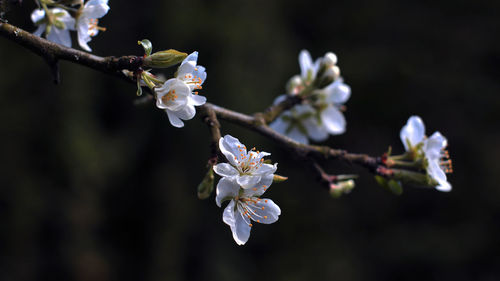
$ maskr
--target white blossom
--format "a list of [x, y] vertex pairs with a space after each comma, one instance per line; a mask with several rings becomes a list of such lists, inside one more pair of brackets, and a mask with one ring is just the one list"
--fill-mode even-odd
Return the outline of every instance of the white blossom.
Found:
[[[318, 142], [326, 140], [329, 135], [337, 135], [345, 132], [346, 122], [341, 110], [345, 102], [349, 99], [351, 91], [349, 86], [344, 83], [340, 79], [325, 88], [315, 92], [312, 100], [295, 106], [278, 117], [270, 126], [274, 130], [291, 138], [298, 142], [308, 144], [310, 139]], [[276, 104], [282, 101], [287, 96], [283, 95], [277, 98], [274, 103]]]
[[60, 8], [54, 8], [48, 10], [52, 17], [52, 22], [49, 21], [45, 12], [43, 9], [36, 9], [32, 12], [31, 17], [32, 20], [38, 27], [34, 33], [35, 35], [40, 36], [47, 30], [47, 24], [51, 23], [50, 30], [45, 36], [48, 40], [71, 48], [71, 41], [70, 30], [74, 30], [75, 21], [70, 15], [67, 11]]
[[181, 120], [190, 120], [195, 116], [196, 112], [195, 106], [203, 105], [206, 101], [205, 96], [199, 96], [197, 90], [202, 88], [202, 85], [206, 78], [207, 74], [204, 67], [197, 64], [198, 52], [194, 52], [183, 60], [177, 71], [176, 78], [169, 79], [160, 87], [155, 89], [157, 102], [156, 103], [157, 107], [166, 111], [170, 122], [174, 127], [180, 128], [184, 126], [184, 122]]
[[81, 48], [89, 52], [92, 50], [87, 43], [92, 40], [90, 38], [96, 36], [100, 30], [105, 30], [105, 28], [98, 26], [98, 19], [101, 18], [107, 14], [110, 8], [108, 5], [108, 0], [88, 0], [85, 4], [78, 17], [76, 23], [76, 28], [78, 35], [78, 41]]
[[426, 172], [431, 178], [438, 182], [438, 184], [435, 188], [440, 191], [451, 191], [452, 187], [450, 183], [447, 180], [446, 173], [451, 171], [451, 161], [449, 158], [448, 152], [445, 150], [447, 146], [447, 139], [438, 132], [435, 132], [431, 137], [427, 138], [425, 134], [425, 126], [422, 120], [419, 116], [411, 116], [408, 120], [406, 125], [402, 129], [400, 133], [400, 137], [406, 150], [407, 151], [415, 154], [417, 156], [422, 154], [426, 161]]
[[234, 240], [239, 245], [245, 244], [249, 238], [251, 229], [253, 225], [252, 221], [259, 223], [268, 224], [276, 222], [281, 212], [280, 208], [271, 199], [263, 198], [259, 198], [267, 189], [267, 187], [261, 186], [248, 189], [242, 189], [238, 184], [227, 177], [223, 177], [218, 183], [216, 191], [216, 204], [220, 207], [222, 201], [229, 199], [231, 200], [224, 210], [223, 215], [223, 222], [230, 226]]
[[238, 139], [228, 135], [227, 135], [219, 140], [219, 147], [221, 151], [227, 159], [229, 163], [219, 163], [213, 167], [214, 171], [219, 175], [241, 187], [244, 189], [259, 188], [266, 188], [271, 185], [277, 167], [277, 163], [273, 165], [264, 163], [264, 157], [269, 155], [271, 153], [255, 151], [255, 149], [249, 150], [247, 152], [246, 146], [242, 144]]

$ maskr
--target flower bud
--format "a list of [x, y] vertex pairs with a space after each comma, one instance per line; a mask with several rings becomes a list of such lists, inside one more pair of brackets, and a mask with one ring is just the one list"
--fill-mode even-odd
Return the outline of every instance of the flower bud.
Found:
[[345, 181], [342, 181], [335, 184], [334, 183], [330, 184], [330, 195], [335, 198], [339, 198], [342, 194], [347, 193], [348, 193], [355, 187], [355, 183], [354, 180], [349, 180]]
[[337, 57], [334, 53], [330, 52], [329, 52], [325, 54], [321, 62], [327, 66], [332, 66], [336, 65], [337, 61]]
[[197, 194], [199, 199], [206, 199], [209, 197], [213, 190], [214, 186], [214, 176], [212, 167], [210, 167], [201, 183], [198, 186], [198, 190]]
[[166, 68], [178, 64], [184, 60], [187, 56], [187, 54], [176, 50], [170, 49], [168, 50], [162, 51], [154, 53], [144, 59], [144, 67], [161, 68]]
[[321, 89], [329, 85], [335, 81], [340, 75], [340, 70], [338, 66], [334, 65], [333, 66], [327, 67], [320, 77], [317, 78], [316, 82], [316, 86], [320, 89]]
[[286, 86], [286, 90], [289, 95], [297, 95], [302, 90], [303, 86], [303, 81], [300, 75], [295, 75], [288, 81]]
[[289, 178], [287, 177], [286, 177], [274, 174], [273, 179], [273, 183], [280, 183], [285, 181]]

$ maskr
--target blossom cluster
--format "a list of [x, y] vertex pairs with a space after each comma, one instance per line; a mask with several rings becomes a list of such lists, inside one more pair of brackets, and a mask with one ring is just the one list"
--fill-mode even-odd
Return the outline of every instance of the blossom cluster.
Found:
[[274, 174], [277, 168], [277, 163], [273, 165], [264, 162], [264, 157], [270, 155], [269, 153], [256, 151], [255, 148], [248, 150], [237, 138], [227, 135], [219, 140], [219, 146], [220, 150], [227, 159], [228, 163], [221, 163], [214, 166], [213, 170], [222, 177], [218, 183], [216, 189], [216, 203], [220, 208], [223, 201], [230, 200], [223, 213], [223, 221], [230, 226], [234, 239], [238, 245], [243, 245], [248, 241], [253, 222], [268, 224], [276, 222], [281, 212], [280, 208], [270, 199], [264, 198], [260, 198], [273, 182]]
[[49, 4], [42, 0], [39, 4], [40, 8], [33, 11], [31, 15], [31, 20], [39, 27], [35, 30], [34, 34], [38, 36], [44, 34], [47, 40], [69, 47], [72, 46], [70, 31], [76, 31], [79, 45], [83, 49], [90, 53], [91, 49], [88, 45], [88, 42], [101, 31], [105, 31], [105, 28], [98, 26], [98, 19], [106, 15], [109, 11], [108, 0], [89, 0], [84, 3], [77, 5], [78, 8], [59, 5], [54, 8], [48, 8]]
[[338, 135], [345, 132], [346, 122], [342, 112], [344, 108], [343, 104], [349, 99], [351, 92], [350, 87], [339, 77], [340, 71], [337, 65], [337, 59], [336, 55], [330, 52], [324, 56], [313, 61], [309, 52], [304, 50], [299, 53], [299, 62], [301, 74], [291, 78], [287, 87], [287, 95], [281, 95], [273, 102], [276, 104], [286, 99], [288, 95], [299, 95], [305, 98], [303, 102], [282, 113], [275, 121], [270, 124], [270, 127], [280, 133], [284, 134], [298, 142], [308, 144], [310, 139], [318, 142], [326, 140], [329, 135]]

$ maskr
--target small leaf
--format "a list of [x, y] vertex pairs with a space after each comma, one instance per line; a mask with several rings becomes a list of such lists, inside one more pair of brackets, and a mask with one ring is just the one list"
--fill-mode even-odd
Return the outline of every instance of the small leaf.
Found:
[[138, 41], [138, 45], [141, 45], [144, 49], [147, 56], [151, 55], [152, 51], [152, 43], [147, 39], [143, 39], [142, 41]]
[[403, 193], [403, 189], [401, 183], [395, 180], [389, 180], [388, 182], [388, 186], [391, 192], [396, 195], [401, 195]]
[[198, 190], [197, 194], [199, 199], [207, 199], [211, 194], [214, 188], [214, 176], [212, 167], [210, 167], [201, 183], [198, 186]]
[[286, 177], [275, 174], [273, 177], [273, 183], [280, 183], [285, 181], [289, 178], [287, 177]]

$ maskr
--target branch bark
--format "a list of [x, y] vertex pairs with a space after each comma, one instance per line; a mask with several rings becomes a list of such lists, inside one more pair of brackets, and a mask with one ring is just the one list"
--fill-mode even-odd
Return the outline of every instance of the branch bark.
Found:
[[[252, 115], [248, 115], [230, 110], [211, 103], [207, 103], [199, 107], [202, 113], [206, 118], [205, 120], [210, 128], [213, 142], [220, 138], [219, 124], [217, 118], [242, 126], [272, 140], [276, 143], [311, 163], [315, 159], [333, 159], [362, 166], [372, 173], [387, 176], [385, 166], [380, 157], [374, 157], [364, 154], [350, 153], [344, 150], [331, 148], [327, 146], [307, 145], [297, 142], [271, 129], [267, 124], [271, 122], [285, 110], [302, 101], [300, 97], [289, 97], [283, 101], [268, 108], [263, 112], [259, 112]], [[101, 57], [60, 45], [34, 35], [8, 23], [0, 22], [0, 35], [24, 47], [45, 59], [58, 77], [57, 62], [63, 60], [86, 66], [92, 69], [116, 76], [134, 83], [131, 79], [122, 74], [121, 70], [138, 71], [143, 65], [143, 56]]]

